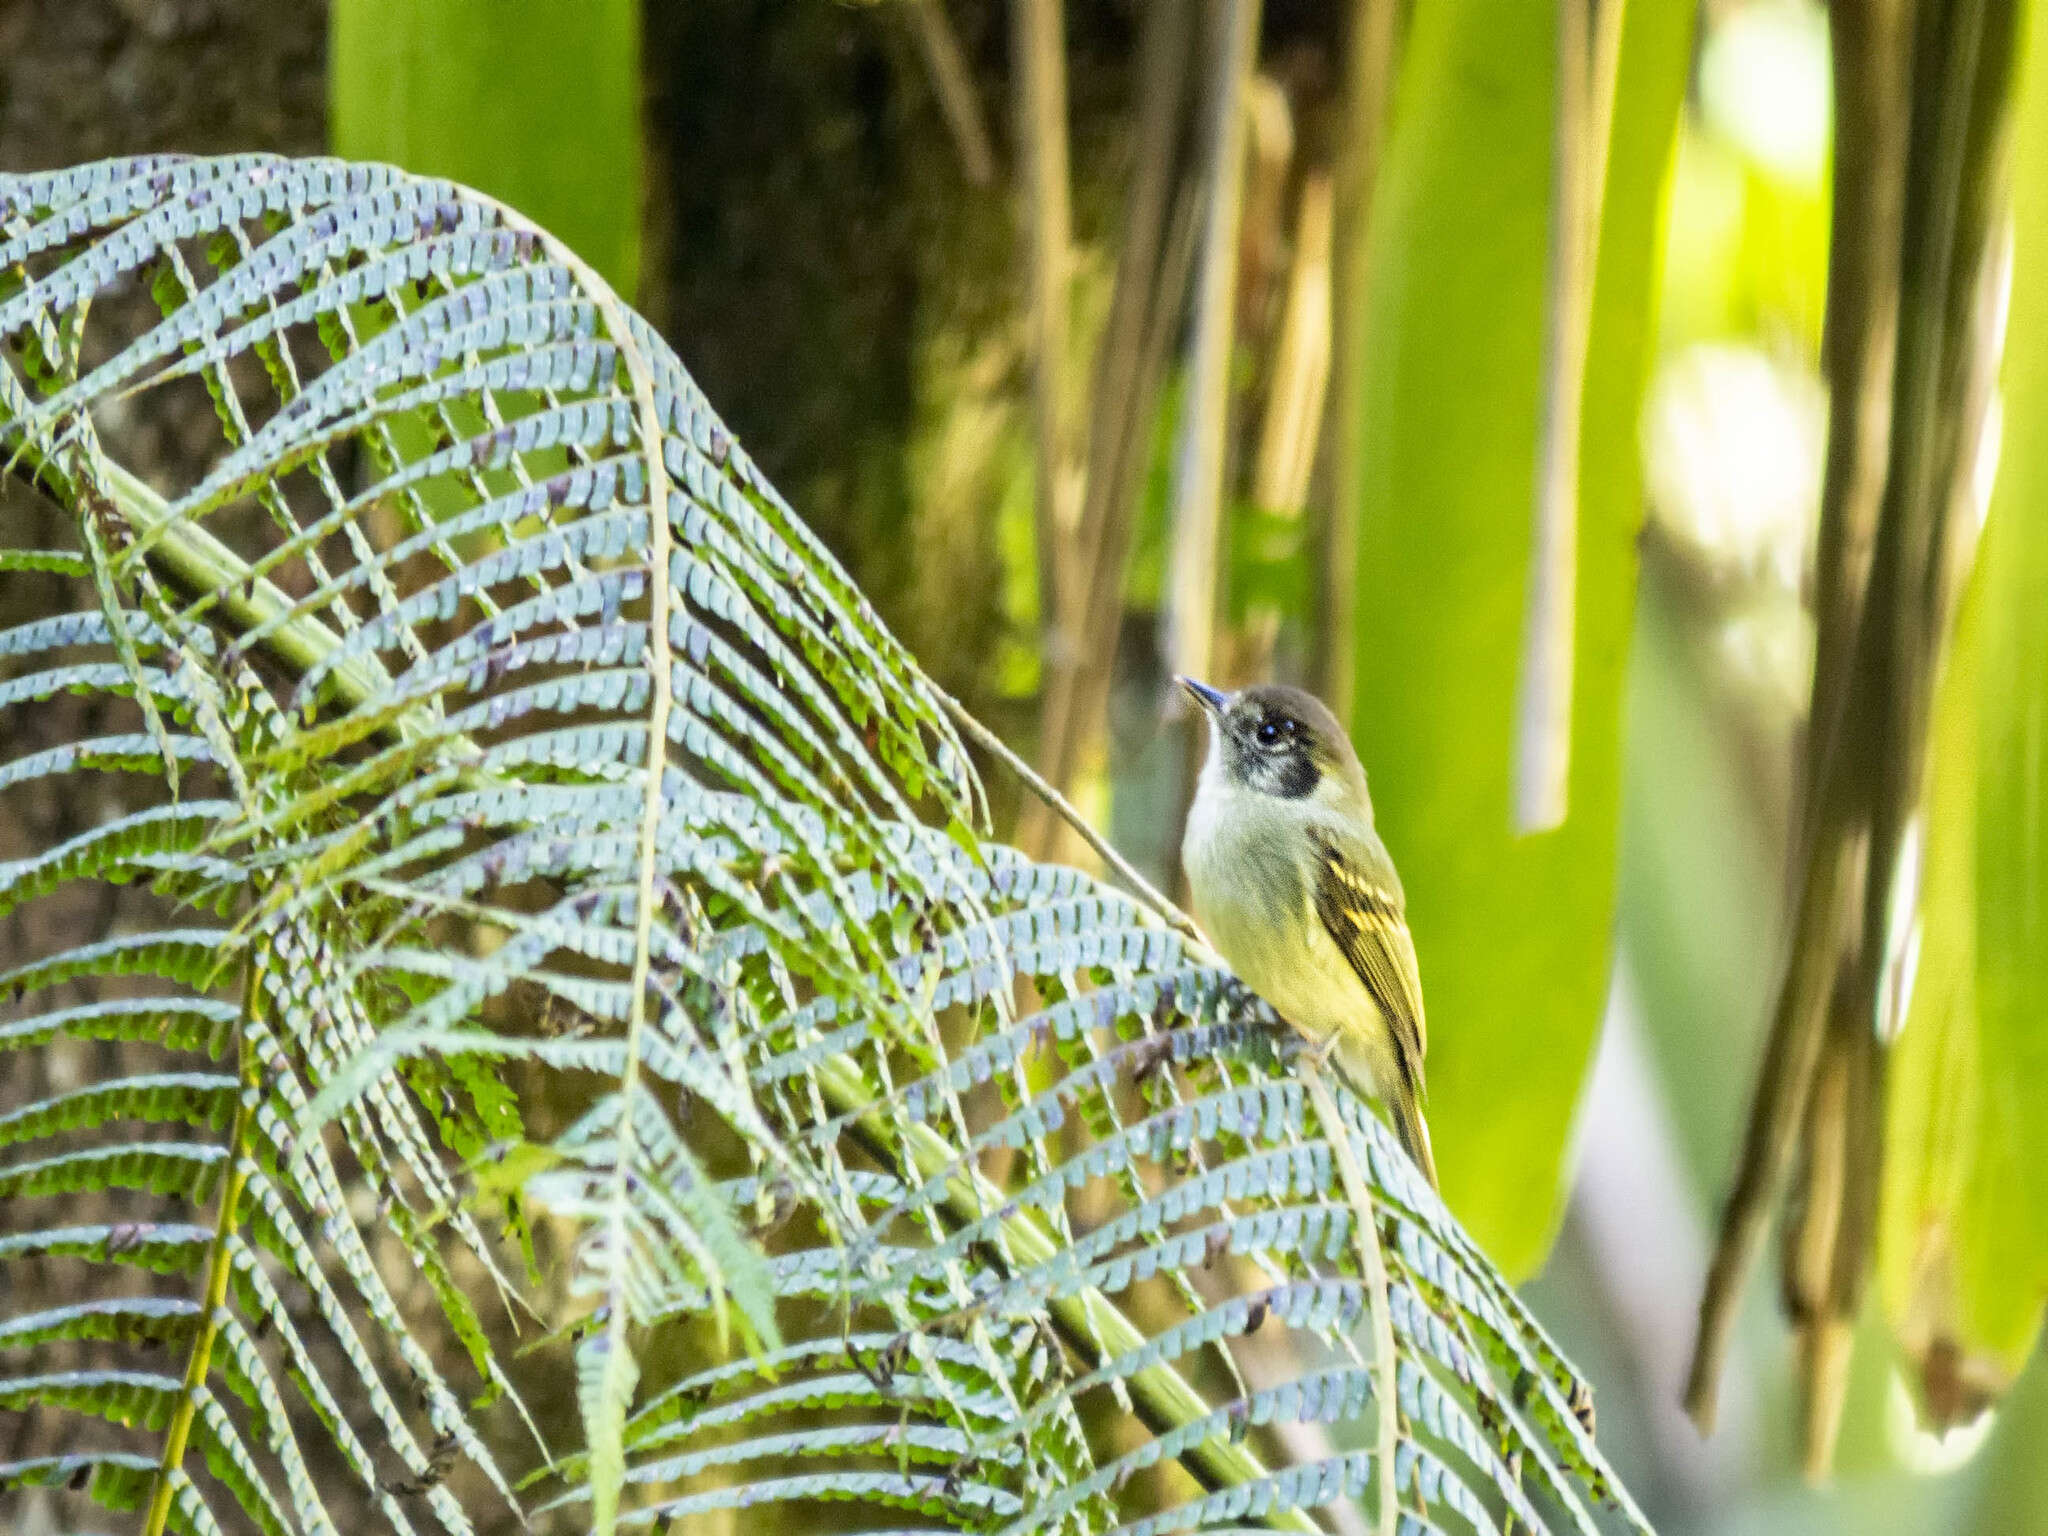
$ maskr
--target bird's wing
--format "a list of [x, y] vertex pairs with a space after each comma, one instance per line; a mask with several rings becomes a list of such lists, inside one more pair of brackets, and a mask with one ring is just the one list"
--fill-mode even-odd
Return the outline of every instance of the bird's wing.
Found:
[[1317, 915], [1386, 1018], [1406, 1087], [1420, 1103], [1425, 1097], [1424, 1074], [1427, 1035], [1416, 954], [1404, 913], [1404, 897], [1392, 864], [1376, 840], [1316, 831], [1312, 836], [1318, 860], [1313, 895]]

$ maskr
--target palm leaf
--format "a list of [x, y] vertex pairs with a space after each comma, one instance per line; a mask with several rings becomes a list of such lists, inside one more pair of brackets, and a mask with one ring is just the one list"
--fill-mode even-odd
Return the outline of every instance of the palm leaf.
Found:
[[[23, 804], [105, 775], [107, 812], [0, 866], [0, 903], [70, 914], [124, 882], [99, 920], [22, 925], [0, 1045], [76, 1081], [4, 1106], [0, 1269], [73, 1265], [74, 1294], [0, 1316], [0, 1406], [51, 1423], [98, 1417], [119, 1432], [0, 1468], [6, 1481], [148, 1511], [152, 1530], [468, 1529], [517, 1505], [540, 1527], [600, 1529], [765, 1505], [850, 1504], [871, 1528], [1157, 1531], [1315, 1525], [1314, 1508], [1388, 1485], [1406, 1530], [1593, 1530], [1603, 1503], [1644, 1528], [1580, 1422], [1584, 1385], [1361, 1101], [1304, 1085], [1267, 1010], [1151, 909], [1073, 870], [1033, 864], [989, 841], [981, 792], [940, 695], [728, 434], [664, 344], [573, 254], [509, 209], [455, 186], [366, 165], [248, 158], [127, 161], [0, 181], [1, 451], [55, 503], [47, 549], [22, 540], [4, 567], [31, 616], [0, 640], [0, 707], [33, 724], [0, 780]], [[528, 1309], [548, 1322], [541, 1357], [572, 1356], [581, 1449], [549, 1458], [519, 1426], [512, 1320]], [[190, 483], [148, 485], [117, 456], [129, 423], [212, 417], [222, 445]], [[1396, 1356], [1375, 1368], [1368, 1324], [1380, 1296]], [[136, 1365], [153, 1344], [184, 1371]]]

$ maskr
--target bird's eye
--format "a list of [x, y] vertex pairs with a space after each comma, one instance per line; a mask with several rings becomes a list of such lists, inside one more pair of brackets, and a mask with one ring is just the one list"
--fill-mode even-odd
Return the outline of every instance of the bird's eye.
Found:
[[1261, 745], [1270, 747], [1278, 743], [1290, 722], [1268, 717], [1261, 722], [1256, 731], [1256, 738]]

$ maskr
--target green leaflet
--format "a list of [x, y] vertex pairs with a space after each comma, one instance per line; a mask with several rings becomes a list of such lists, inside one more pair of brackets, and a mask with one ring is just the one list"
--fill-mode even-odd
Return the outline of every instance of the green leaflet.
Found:
[[0, 1464], [0, 1487], [76, 1487], [82, 1484], [94, 1502], [107, 1509], [122, 1511], [136, 1509], [147, 1496], [157, 1468], [153, 1459], [128, 1453], [103, 1452], [62, 1455]]
[[586, 0], [570, 7], [525, 6], [513, 16], [493, 0], [339, 0], [330, 13], [329, 137], [337, 153], [461, 181], [526, 212], [585, 256], [620, 293], [633, 295], [640, 263], [641, 146], [638, 0]]
[[1449, 1202], [1510, 1276], [1529, 1273], [1546, 1253], [1558, 1210], [1560, 1158], [1608, 986], [1619, 797], [1619, 711], [1634, 584], [1633, 536], [1639, 520], [1637, 414], [1648, 365], [1658, 221], [1688, 61], [1694, 7], [1672, 0], [1631, 4], [1626, 11], [1592, 319], [1581, 445], [1573, 736], [1568, 821], [1554, 833], [1518, 839], [1510, 831], [1510, 745], [1531, 548], [1551, 138], [1551, 74], [1530, 64], [1553, 53], [1553, 11], [1511, 0], [1452, 0], [1416, 8], [1398, 83], [1392, 129], [1371, 216], [1354, 728], [1384, 835], [1403, 874], [1430, 1018], [1429, 1115]]
[[90, 1085], [0, 1115], [0, 1147], [100, 1126], [117, 1119], [191, 1125], [221, 1133], [232, 1119], [236, 1086], [232, 1078], [211, 1074], [182, 1073], [149, 1075]]

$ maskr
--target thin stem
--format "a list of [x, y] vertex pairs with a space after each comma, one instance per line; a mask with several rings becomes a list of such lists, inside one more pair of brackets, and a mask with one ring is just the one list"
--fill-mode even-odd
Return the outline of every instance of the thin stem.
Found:
[[[1156, 413], [1162, 378], [1192, 266], [1196, 226], [1194, 187], [1191, 180], [1181, 191], [1146, 330], [1139, 380], [1132, 395], [1143, 402], [1130, 412], [1128, 449], [1113, 471], [1122, 481], [1118, 507], [1102, 528], [1100, 543], [1088, 547], [1086, 594], [1073, 665], [1062, 665], [1048, 655], [1049, 682], [1040, 755], [1048, 778], [1056, 787], [1077, 783], [1099, 751], [1115, 669], [1142, 460], [1143, 433]], [[1048, 856], [1051, 816], [1032, 816], [1030, 806], [1019, 821], [1019, 845], [1036, 856]]]
[[[1881, 95], [1892, 72], [1911, 121], [1901, 167], [1904, 208], [1890, 235], [1899, 256], [1852, 269], [1869, 284], [1830, 285], [1828, 322], [1870, 328], [1858, 346], [1845, 337], [1829, 354], [1877, 366], [1891, 358], [1889, 438], [1861, 436], [1875, 426], [1860, 410], [1831, 448], [1822, 537], [1821, 634], [1815, 685], [1800, 839], [1801, 889], [1789, 963], [1704, 1293], [1686, 1401], [1696, 1422], [1711, 1425], [1719, 1374], [1743, 1287], [1761, 1251], [1771, 1207], [1791, 1170], [1830, 1016], [1843, 1028], [1891, 1027], [1879, 1006], [1890, 944], [1888, 899], [1906, 825], [1919, 801], [1933, 676], [1964, 544], [1949, 526], [1965, 499], [1988, 383], [1996, 300], [1983, 289], [2004, 198], [2004, 137], [2017, 10], [2005, 1], [1962, 0], [1913, 15], [1888, 5], [1836, 30], [1837, 81], [1863, 74]], [[1836, 1319], [1854, 1318], [1873, 1240], [1882, 1071], [1854, 1124], [1828, 1296]], [[1835, 204], [1879, 172], [1871, 157], [1894, 140], [1847, 136]], [[1809, 1352], [1813, 1398], [1832, 1391], [1833, 1356], [1828, 1346]], [[1857, 469], [1883, 474], [1874, 510], [1851, 501]], [[1862, 511], [1874, 511], [1867, 560], [1858, 549]], [[1819, 1449], [1833, 1427], [1815, 1416], [1809, 1443]], [[1860, 454], [1883, 449], [1883, 463], [1862, 463]], [[1870, 290], [1878, 282], [1897, 285], [1893, 297]]]
[[949, 694], [935, 688], [945, 709], [968, 736], [1013, 771], [1023, 783], [1078, 834], [1112, 871], [1125, 881], [1134, 895], [1172, 928], [1205, 947], [1208, 942], [1192, 919], [1148, 882], [1079, 812], [1047, 781]]
[[247, 1025], [261, 1005], [262, 966], [252, 959], [244, 982], [243, 1021], [239, 1051], [239, 1097], [227, 1152], [227, 1170], [208, 1253], [198, 1330], [188, 1355], [180, 1396], [171, 1418], [143, 1527], [143, 1536], [163, 1536], [175, 1494], [174, 1475], [182, 1465], [199, 1400], [205, 1389], [233, 1267], [230, 1247], [237, 1229], [239, 1202], [248, 1181], [253, 1113], [260, 1087], [255, 1057]]
[[1354, 710], [1358, 525], [1366, 475], [1364, 435], [1370, 208], [1388, 122], [1399, 7], [1395, 0], [1354, 0], [1349, 20], [1345, 62], [1343, 137], [1335, 166], [1332, 268], [1332, 302], [1328, 504], [1324, 515], [1319, 688], [1324, 699], [1348, 730]]
[[1271, 371], [1271, 381], [1252, 481], [1253, 502], [1264, 512], [1298, 519], [1305, 505], [1312, 466], [1326, 421], [1325, 403], [1330, 361], [1331, 292], [1332, 184], [1327, 172], [1311, 171], [1304, 179], [1297, 206], [1293, 255]]
[[1588, 175], [1583, 223], [1585, 268], [1589, 290], [1597, 268], [1599, 240], [1604, 223], [1604, 212], [1627, 0], [1594, 0], [1591, 30], [1586, 132]]
[[[1593, 272], [1594, 181], [1604, 160], [1591, 141], [1591, 127], [1600, 117], [1592, 105], [1590, 0], [1558, 0], [1549, 243], [1543, 366], [1544, 386], [1536, 468], [1535, 512], [1513, 751], [1513, 820], [1521, 835], [1549, 830], [1562, 823], [1567, 812], [1571, 749], [1579, 485], [1578, 463]], [[1609, 15], [1618, 14], [1618, 0], [1603, 0]]]
[[[1038, 761], [1049, 782], [1063, 791], [1077, 782], [1098, 749], [1114, 665], [1140, 468], [1157, 405], [1164, 364], [1184, 298], [1192, 257], [1195, 222], [1190, 188], [1175, 189], [1190, 62], [1193, 0], [1158, 0], [1147, 9], [1140, 46], [1133, 172], [1110, 309], [1095, 359], [1082, 506], [1072, 547], [1077, 589], [1045, 648]], [[1039, 806], [1029, 806], [1017, 825], [1017, 844], [1035, 858], [1052, 855], [1059, 822]]]
[[1171, 670], [1197, 677], [1211, 677], [1223, 508], [1239, 240], [1244, 176], [1247, 87], [1256, 61], [1260, 0], [1216, 0], [1207, 170], [1208, 194], [1188, 370], [1188, 385], [1174, 475], [1170, 564], [1162, 650]]
[[1827, 932], [1845, 892], [1861, 877], [1862, 844], [1837, 834], [1827, 839], [1828, 856], [1816, 856], [1807, 867], [1793, 932], [1792, 956], [1779, 998], [1744, 1137], [1736, 1181], [1727, 1201], [1702, 1296], [1695, 1342], [1684, 1399], [1685, 1408], [1702, 1432], [1711, 1432], [1716, 1418], [1718, 1388], [1742, 1293], [1762, 1252], [1770, 1211], [1791, 1161], [1824, 1038], [1826, 989], [1834, 974], [1834, 954]]
[[1069, 315], [1070, 217], [1066, 87], [1062, 0], [1013, 0], [1013, 64], [1017, 75], [1018, 137], [1027, 222], [1029, 265], [1029, 318], [1033, 357], [1033, 401], [1035, 436], [1035, 531], [1040, 629], [1055, 644], [1069, 602], [1071, 521], [1066, 515], [1067, 440], [1065, 410]]
[[1841, 722], [1846, 684], [1874, 554], [1890, 442], [1911, 118], [1911, 7], [1903, 0], [1864, 0], [1833, 9], [1829, 20], [1836, 116], [1827, 300], [1821, 355], [1830, 401], [1814, 573], [1815, 655], [1793, 846], [1802, 845], [1820, 793], [1820, 770]]
[[1824, 358], [1832, 399], [1816, 561], [1816, 658], [1792, 836], [1791, 949], [1703, 1292], [1684, 1402], [1703, 1431], [1714, 1426], [1720, 1380], [1742, 1297], [1763, 1249], [1771, 1211], [1792, 1165], [1824, 1039], [1823, 993], [1833, 976], [1836, 934], [1862, 877], [1860, 845], [1840, 811], [1827, 810], [1828, 768], [1847, 725], [1850, 682], [1877, 538], [1889, 448], [1911, 119], [1912, 9], [1902, 0], [1870, 0], [1836, 8], [1830, 25], [1838, 120]]
[[989, 135], [971, 73], [959, 41], [940, 0], [910, 0], [909, 15], [930, 72], [935, 95], [959, 153], [965, 178], [975, 187], [988, 187], [995, 178], [995, 163]]

